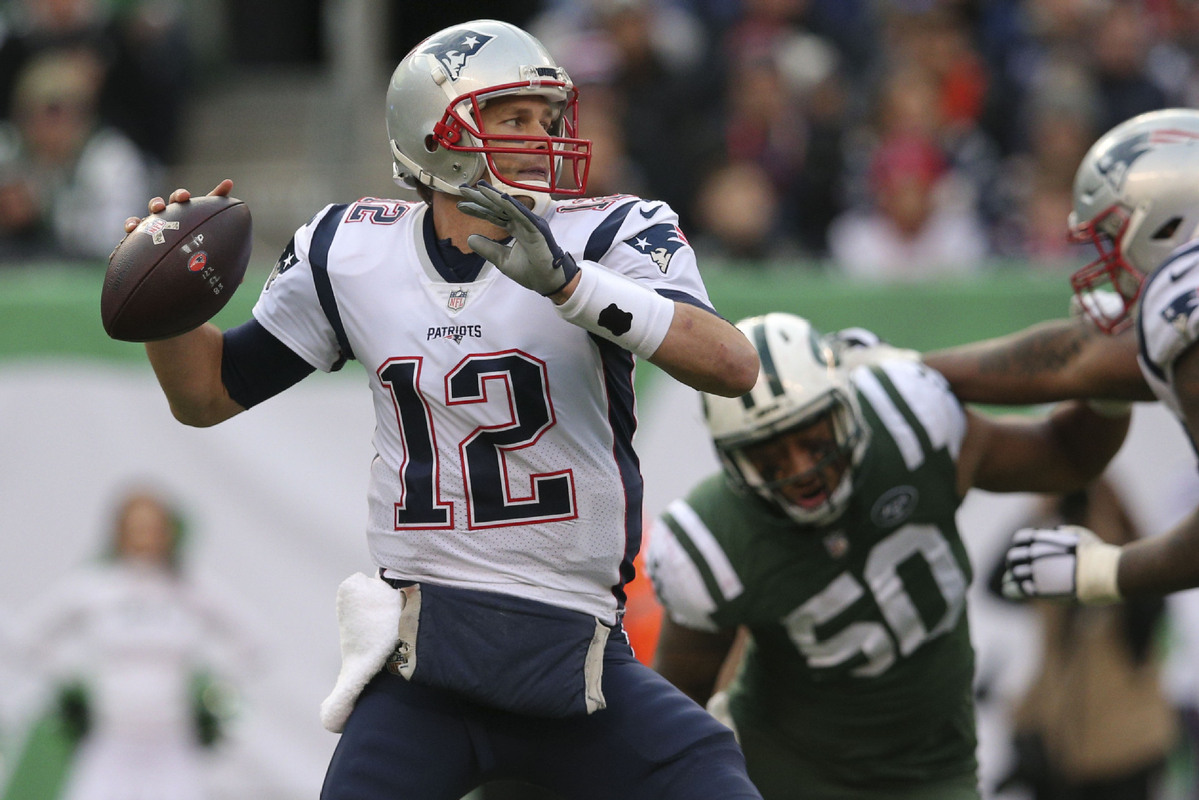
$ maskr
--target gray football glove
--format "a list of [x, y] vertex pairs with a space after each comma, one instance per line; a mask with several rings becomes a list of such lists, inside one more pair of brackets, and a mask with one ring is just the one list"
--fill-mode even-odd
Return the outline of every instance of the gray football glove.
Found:
[[1122, 549], [1101, 541], [1091, 530], [1080, 526], [1068, 525], [1050, 529], [1023, 528], [1015, 533], [1006, 556], [1006, 567], [1002, 580], [1002, 593], [1010, 599], [1071, 599], [1083, 602], [1110, 602], [1120, 599], [1116, 584], [1117, 565]]
[[547, 223], [510, 195], [500, 192], [482, 180], [475, 187], [463, 186], [459, 188], [465, 199], [457, 204], [458, 210], [505, 229], [514, 239], [508, 246], [475, 233], [468, 237], [468, 245], [510, 278], [525, 287], [546, 296], [554, 294], [564, 288], [579, 270], [572, 256], [562, 250], [553, 237]]

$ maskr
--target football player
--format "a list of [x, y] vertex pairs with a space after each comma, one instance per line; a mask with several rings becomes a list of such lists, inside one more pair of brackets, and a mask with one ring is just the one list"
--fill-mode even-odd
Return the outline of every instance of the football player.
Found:
[[[701, 390], [737, 397], [753, 386], [757, 355], [740, 331], [714, 312], [674, 210], [630, 195], [585, 197], [591, 143], [578, 135], [575, 85], [534, 37], [509, 24], [484, 19], [449, 27], [418, 44], [395, 69], [387, 94], [387, 127], [396, 180], [420, 193], [421, 203], [368, 197], [327, 206], [294, 233], [246, 324], [223, 333], [211, 323], [177, 338], [147, 344], [149, 357], [176, 417], [191, 425], [212, 425], [253, 407], [316, 370], [330, 371], [355, 358], [364, 366], [376, 410], [367, 538], [378, 574], [350, 576], [339, 591], [343, 662], [337, 685], [321, 708], [324, 726], [342, 733], [322, 790], [323, 800], [454, 800], [493, 777], [523, 780], [573, 798], [758, 798], [732, 734], [633, 655], [619, 623], [641, 537], [642, 482], [634, 449], [633, 368], [638, 357]], [[182, 203], [191, 195], [179, 189], [168, 200]]]
[[726, 714], [744, 749], [751, 777], [767, 800], [795, 797], [978, 800], [973, 694], [974, 659], [965, 608], [971, 568], [954, 516], [967, 490], [1055, 492], [1085, 486], [1102, 472], [1123, 441], [1129, 420], [1100, 415], [1081, 402], [1068, 402], [1042, 418], [998, 419], [965, 410], [939, 374], [914, 360], [894, 360], [846, 371], [804, 318], [774, 312], [738, 323], [757, 348], [762, 370], [752, 391], [736, 399], [703, 394], [704, 415], [723, 468], [667, 507], [650, 532], [647, 567], [666, 613], [654, 663], [662, 674], [702, 704], [710, 701], [739, 627], [750, 632], [743, 660], [726, 696], [716, 695], [712, 710]]
[[[1098, 258], [1072, 276], [1074, 319], [1051, 322], [1002, 338], [926, 354], [923, 360], [943, 373], [962, 399], [981, 402], [1026, 403], [1074, 397], [1107, 398], [1094, 404], [1112, 414], [1128, 414], [1128, 401], [1159, 400], [1180, 420], [1192, 440], [1199, 431], [1199, 348], [1194, 346], [1199, 328], [1199, 246], [1194, 241], [1199, 231], [1199, 110], [1170, 109], [1142, 114], [1118, 125], [1094, 142], [1076, 172], [1070, 236], [1097, 247]], [[1008, 554], [1005, 592], [1014, 598], [1053, 597], [1097, 603], [1169, 593], [1199, 586], [1199, 514], [1197, 510], [1168, 532], [1118, 547], [1100, 542], [1086, 528], [1070, 526], [1052, 530], [1023, 529], [1016, 534]]]

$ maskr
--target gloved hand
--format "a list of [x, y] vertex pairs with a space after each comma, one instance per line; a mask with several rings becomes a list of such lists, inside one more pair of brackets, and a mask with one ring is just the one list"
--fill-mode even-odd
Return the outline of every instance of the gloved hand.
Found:
[[1003, 595], [1014, 600], [1037, 599], [1072, 599], [1087, 603], [1113, 602], [1120, 599], [1116, 579], [1121, 548], [1104, 542], [1088, 529], [1080, 526], [1068, 525], [1050, 529], [1023, 528], [1015, 532], [1006, 556], [1006, 567], [1002, 580]]
[[842, 367], [848, 370], [864, 365], [872, 366], [884, 361], [893, 360], [920, 361], [920, 353], [915, 350], [894, 347], [884, 341], [874, 333], [866, 329], [858, 327], [850, 327], [826, 334], [822, 339], [833, 351]]
[[547, 223], [510, 195], [500, 192], [482, 180], [474, 187], [460, 186], [464, 200], [457, 204], [458, 210], [505, 229], [515, 240], [507, 246], [475, 233], [468, 237], [468, 245], [510, 278], [525, 287], [546, 296], [554, 294], [564, 288], [579, 270], [572, 256], [562, 250], [553, 237]]

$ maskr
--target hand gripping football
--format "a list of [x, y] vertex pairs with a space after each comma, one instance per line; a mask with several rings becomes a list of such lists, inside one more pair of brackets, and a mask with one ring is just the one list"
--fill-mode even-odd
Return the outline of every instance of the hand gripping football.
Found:
[[244, 277], [251, 251], [252, 218], [245, 202], [231, 197], [204, 196], [168, 205], [161, 213], [149, 215], [117, 245], [110, 257], [101, 295], [101, 315], [105, 331], [116, 340], [140, 342], [169, 338], [199, 327], [223, 308]]

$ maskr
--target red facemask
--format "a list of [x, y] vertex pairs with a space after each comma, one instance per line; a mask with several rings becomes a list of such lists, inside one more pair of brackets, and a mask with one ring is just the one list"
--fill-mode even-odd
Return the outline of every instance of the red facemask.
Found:
[[[442, 119], [434, 128], [434, 138], [438, 145], [457, 152], [483, 153], [492, 176], [506, 185], [519, 190], [545, 192], [570, 196], [582, 196], [585, 192], [591, 157], [591, 140], [577, 138], [577, 111], [578, 89], [560, 81], [544, 80], [538, 86], [563, 89], [568, 94], [559, 121], [563, 136], [528, 137], [519, 135], [483, 133], [474, 121], [480, 119], [482, 106], [479, 99], [516, 89], [529, 88], [530, 83], [522, 82], [490, 87], [461, 95], [450, 103]], [[527, 156], [539, 149], [546, 159], [549, 187], [508, 180], [500, 174], [493, 161], [494, 154], [510, 154]], [[470, 114], [465, 116], [456, 110], [463, 102], [469, 102]], [[474, 137], [480, 145], [464, 145], [464, 133]], [[559, 165], [568, 165], [569, 169], [558, 169]]]
[[[1092, 243], [1100, 256], [1071, 275], [1071, 286], [1083, 309], [1098, 329], [1108, 334], [1115, 334], [1130, 324], [1132, 311], [1140, 295], [1144, 276], [1124, 258], [1122, 245], [1129, 223], [1129, 215], [1120, 206], [1112, 206], [1089, 221], [1072, 229], [1069, 234], [1070, 241], [1076, 243]], [[1114, 291], [1123, 301], [1122, 306], [1113, 307], [1098, 300], [1095, 293], [1100, 290]], [[1108, 232], [1114, 226], [1116, 230], [1114, 235]]]

